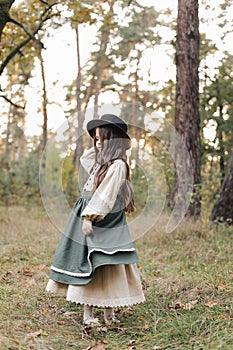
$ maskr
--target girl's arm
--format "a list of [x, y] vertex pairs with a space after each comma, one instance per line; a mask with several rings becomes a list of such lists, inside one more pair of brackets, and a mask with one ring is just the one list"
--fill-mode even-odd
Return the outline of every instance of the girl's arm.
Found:
[[84, 169], [89, 173], [90, 173], [95, 163], [95, 149], [96, 148], [92, 147], [89, 149], [84, 151], [84, 152], [80, 159], [80, 162]]
[[118, 194], [122, 185], [126, 179], [126, 167], [125, 162], [119, 159], [114, 161], [114, 162], [109, 168], [103, 180], [99, 186], [94, 193], [90, 201], [82, 213], [81, 216], [89, 220], [94, 221], [101, 221], [112, 209]]

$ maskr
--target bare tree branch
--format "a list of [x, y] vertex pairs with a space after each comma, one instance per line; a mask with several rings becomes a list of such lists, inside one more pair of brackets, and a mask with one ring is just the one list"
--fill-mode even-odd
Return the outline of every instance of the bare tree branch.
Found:
[[43, 43], [37, 39], [36, 38], [33, 34], [32, 34], [25, 28], [23, 24], [19, 23], [19, 22], [12, 18], [10, 18], [9, 22], [13, 23], [20, 27], [31, 39], [32, 40], [34, 41], [43, 48]]
[[[35, 35], [37, 34], [42, 27], [44, 23], [45, 22], [50, 18], [48, 14], [48, 11], [56, 4], [54, 3], [44, 10], [44, 11], [41, 16], [41, 21], [37, 27], [29, 37], [22, 42], [16, 47], [11, 51], [2, 63], [0, 67], [0, 75], [1, 75], [8, 64], [13, 57], [18, 53], [20, 53], [20, 50], [32, 40], [35, 40], [38, 42], [36, 43], [41, 43], [37, 40], [36, 40]], [[29, 31], [27, 34], [29, 35]]]
[[9, 103], [16, 108], [21, 109], [23, 109], [24, 110], [26, 106], [25, 105], [23, 106], [19, 105], [15, 103], [7, 97], [4, 95], [0, 95], [0, 97], [4, 99]]
[[2, 63], [0, 67], [0, 75], [2, 74], [7, 65], [14, 56], [18, 53], [20, 53], [20, 49], [26, 45], [27, 45], [28, 42], [30, 42], [31, 38], [29, 38], [25, 40], [21, 43], [13, 50], [12, 50]]
[[40, 2], [47, 6], [50, 4], [48, 2], [43, 0], [39, 0]]

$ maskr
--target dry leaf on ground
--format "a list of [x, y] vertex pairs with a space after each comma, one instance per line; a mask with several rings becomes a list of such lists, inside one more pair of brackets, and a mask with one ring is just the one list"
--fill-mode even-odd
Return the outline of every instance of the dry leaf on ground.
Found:
[[26, 338], [33, 338], [38, 337], [42, 335], [42, 331], [40, 329], [39, 331], [33, 332], [26, 335]]
[[198, 300], [194, 300], [189, 302], [185, 304], [184, 303], [183, 309], [186, 310], [190, 310], [194, 309], [194, 307], [198, 302]]
[[205, 306], [210, 307], [210, 308], [215, 306], [219, 304], [219, 302], [215, 300], [212, 300], [210, 301], [206, 303], [205, 302]]
[[169, 305], [169, 309], [173, 310], [176, 309], [188, 310], [192, 310], [194, 307], [198, 302], [198, 300], [192, 300], [189, 302], [185, 303], [185, 304], [180, 301], [177, 301], [173, 304], [175, 305]]

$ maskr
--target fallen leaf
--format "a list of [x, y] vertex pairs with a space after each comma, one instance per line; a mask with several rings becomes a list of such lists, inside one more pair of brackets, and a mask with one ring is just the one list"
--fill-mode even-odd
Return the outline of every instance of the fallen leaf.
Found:
[[93, 349], [98, 350], [104, 350], [107, 348], [103, 345], [107, 345], [108, 343], [109, 342], [102, 340], [104, 341], [97, 341], [94, 347], [93, 348]]
[[211, 301], [210, 301], [206, 303], [205, 302], [205, 306], [210, 307], [210, 308], [215, 306], [218, 305], [219, 302], [214, 300], [213, 300]]
[[168, 308], [171, 309], [182, 309], [184, 305], [182, 305], [184, 304], [179, 301], [176, 301], [174, 305], [169, 305]]
[[159, 272], [161, 271], [158, 270], [154, 271], [153, 275], [154, 273], [154, 276], [157, 276], [161, 273]]
[[194, 307], [198, 302], [198, 300], [195, 300], [191, 301], [185, 304], [183, 307], [184, 310], [190, 310], [194, 309]]
[[35, 266], [37, 268], [35, 269], [42, 270], [47, 267], [45, 266], [47, 265], [41, 264], [39, 264]]
[[97, 327], [96, 330], [100, 332], [107, 332], [108, 330], [108, 328], [106, 327]]
[[23, 270], [23, 274], [29, 277], [33, 276], [33, 273], [29, 267], [25, 267]]
[[177, 309], [188, 310], [192, 310], [194, 307], [196, 303], [197, 305], [198, 301], [199, 300], [194, 300], [184, 304], [180, 301], [176, 301], [174, 305], [168, 305], [169, 309]]
[[38, 337], [42, 335], [42, 331], [41, 330], [39, 331], [33, 332], [26, 335], [26, 338], [33, 338]]

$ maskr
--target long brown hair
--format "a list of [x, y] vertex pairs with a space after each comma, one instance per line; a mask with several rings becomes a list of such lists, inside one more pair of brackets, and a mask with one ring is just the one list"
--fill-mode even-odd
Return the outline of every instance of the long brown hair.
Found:
[[[113, 125], [114, 126], [103, 126], [99, 127], [99, 133], [100, 139], [102, 146], [101, 152], [98, 151], [95, 146], [96, 153], [96, 163], [100, 164], [100, 168], [96, 175], [95, 179], [95, 183], [93, 193], [98, 187], [103, 180], [106, 174], [108, 169], [113, 162], [117, 159], [122, 159], [126, 166], [126, 178], [121, 188], [120, 194], [124, 201], [124, 212], [130, 213], [135, 210], [134, 201], [134, 194], [130, 178], [130, 171], [129, 166], [127, 162], [126, 150], [131, 147], [131, 141], [119, 129]], [[96, 129], [94, 132], [94, 147], [96, 144]]]

